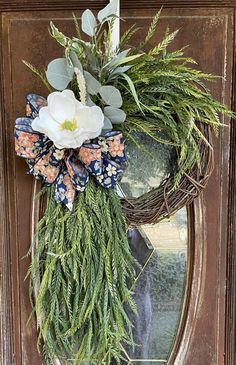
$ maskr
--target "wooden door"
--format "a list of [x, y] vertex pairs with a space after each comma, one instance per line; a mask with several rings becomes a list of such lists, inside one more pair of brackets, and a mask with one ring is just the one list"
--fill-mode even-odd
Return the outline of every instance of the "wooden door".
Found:
[[[107, 3], [103, 1], [39, 1], [17, 0], [15, 1], [0, 1], [1, 21], [1, 153], [0, 157], [1, 185], [1, 271], [1, 356], [2, 364], [41, 365], [42, 360], [36, 349], [36, 328], [32, 321], [28, 326], [27, 321], [31, 310], [28, 298], [28, 283], [24, 280], [30, 260], [24, 257], [28, 251], [31, 231], [31, 212], [33, 179], [26, 174], [26, 164], [15, 156], [13, 134], [14, 121], [17, 116], [24, 115], [24, 97], [27, 92], [32, 91], [43, 95], [47, 93], [20, 60], [24, 59], [38, 66], [46, 66], [49, 61], [61, 54], [61, 50], [50, 37], [47, 31], [50, 18], [68, 35], [73, 34], [72, 9], [78, 17], [88, 6], [93, 9], [99, 9]], [[236, 271], [233, 253], [236, 251], [235, 236], [235, 222], [232, 216], [236, 206], [234, 193], [235, 189], [235, 127], [222, 129], [219, 138], [214, 140], [215, 152], [215, 169], [205, 193], [190, 207], [189, 214], [190, 220], [188, 277], [184, 304], [181, 319], [174, 346], [168, 361], [168, 365], [233, 365], [235, 360], [235, 305], [233, 301], [236, 292], [234, 287]], [[171, 29], [181, 28], [174, 47], [179, 48], [186, 44], [190, 45], [187, 53], [197, 60], [200, 68], [207, 72], [223, 76], [210, 87], [215, 97], [230, 106], [233, 99], [233, 80], [235, 24], [235, 1], [153, 1], [127, 0], [122, 2], [121, 16], [126, 20], [122, 25], [123, 30], [133, 23], [146, 29], [152, 17], [161, 5], [165, 5], [154, 42], [160, 38], [168, 24]], [[143, 35], [141, 30], [136, 39]]]

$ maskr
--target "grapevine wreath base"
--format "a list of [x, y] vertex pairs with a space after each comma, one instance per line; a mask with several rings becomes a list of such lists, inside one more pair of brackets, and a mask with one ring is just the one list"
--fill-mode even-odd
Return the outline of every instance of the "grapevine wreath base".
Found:
[[169, 217], [185, 206], [191, 203], [201, 192], [205, 188], [213, 170], [214, 164], [214, 157], [212, 145], [212, 132], [209, 126], [201, 124], [199, 127], [202, 133], [210, 144], [208, 145], [200, 139], [198, 143], [201, 158], [201, 162], [200, 166], [196, 164], [181, 177], [178, 187], [175, 187], [175, 176], [171, 175], [164, 180], [160, 185], [160, 186], [148, 192], [137, 198], [122, 198], [122, 204], [123, 210], [127, 220], [130, 225], [134, 225], [156, 223], [165, 218]]
[[[201, 159], [201, 165], [196, 164], [182, 176], [178, 186], [175, 186], [175, 177], [171, 174], [161, 182], [161, 185], [136, 198], [122, 197], [121, 202], [123, 211], [129, 226], [136, 226], [144, 224], [155, 224], [162, 220], [171, 216], [183, 207], [192, 203], [195, 198], [197, 198], [207, 185], [209, 179], [214, 168], [214, 151], [212, 147], [212, 130], [208, 125], [200, 124], [199, 128], [209, 144], [206, 144], [203, 140], [199, 140], [198, 143]], [[45, 196], [42, 196], [41, 200], [35, 199], [41, 188], [41, 183], [36, 180], [33, 191], [33, 208], [34, 226], [43, 214], [45, 207]]]

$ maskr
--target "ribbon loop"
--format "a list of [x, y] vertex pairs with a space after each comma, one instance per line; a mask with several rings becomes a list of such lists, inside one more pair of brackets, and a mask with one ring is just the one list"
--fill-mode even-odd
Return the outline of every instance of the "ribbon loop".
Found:
[[36, 94], [29, 93], [26, 98], [27, 100], [27, 105], [26, 109], [27, 117], [17, 119], [15, 125], [15, 148], [18, 156], [25, 158], [30, 168], [29, 173], [34, 175], [36, 178], [40, 178], [47, 184], [55, 184], [54, 198], [56, 201], [65, 204], [71, 210], [77, 192], [85, 191], [90, 175], [104, 188], [115, 188], [117, 182], [120, 178], [125, 166], [126, 158], [124, 140], [121, 131], [111, 131], [91, 141], [91, 143], [85, 143], [79, 148], [74, 150], [58, 149], [49, 138], [42, 134], [34, 131], [31, 125], [33, 120], [38, 114], [41, 108], [47, 104], [46, 99]]
[[91, 175], [96, 176], [100, 175], [102, 172], [102, 158], [101, 147], [97, 144], [85, 144], [80, 148], [79, 153], [79, 158]]

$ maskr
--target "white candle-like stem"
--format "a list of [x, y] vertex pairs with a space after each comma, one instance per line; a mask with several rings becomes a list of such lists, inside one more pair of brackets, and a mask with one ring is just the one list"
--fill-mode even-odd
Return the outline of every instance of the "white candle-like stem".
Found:
[[[119, 44], [120, 40], [120, 19], [118, 18], [116, 18], [114, 24], [112, 33], [111, 37], [112, 45], [112, 49], [115, 50]], [[116, 13], [117, 17], [120, 17], [120, 0], [116, 0], [117, 2], [117, 11]], [[112, 0], [110, 0], [111, 3]]]

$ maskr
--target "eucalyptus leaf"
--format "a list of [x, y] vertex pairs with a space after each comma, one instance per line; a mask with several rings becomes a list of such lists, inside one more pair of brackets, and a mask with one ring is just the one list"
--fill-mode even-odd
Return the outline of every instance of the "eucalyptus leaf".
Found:
[[142, 54], [137, 54], [139, 55], [134, 55], [128, 56], [114, 62], [113, 66], [117, 66], [127, 63], [136, 59], [144, 55]]
[[130, 69], [133, 65], [126, 65], [128, 66], [124, 66], [118, 67], [116, 68], [112, 71], [111, 76], [119, 74], [124, 73]]
[[95, 29], [97, 24], [96, 19], [94, 15], [91, 10], [88, 9], [84, 11], [81, 18], [81, 23], [82, 21], [81, 27], [84, 33], [85, 33], [90, 36], [94, 36], [95, 32]]
[[121, 95], [119, 90], [113, 86], [107, 85], [106, 86], [102, 86], [99, 91], [100, 94], [104, 102], [108, 105], [115, 107], [121, 107], [123, 103]]
[[87, 94], [86, 99], [86, 105], [89, 106], [95, 106], [96, 105], [92, 100], [89, 95], [90, 94]]
[[126, 118], [126, 113], [122, 110], [121, 109], [109, 106], [108, 106], [104, 108], [104, 113], [107, 118], [114, 124], [120, 124], [124, 122]]
[[83, 72], [83, 68], [81, 62], [79, 60], [77, 55], [74, 51], [70, 51], [70, 55], [69, 53], [70, 59], [74, 67], [78, 68], [79, 71]]
[[113, 128], [112, 124], [110, 120], [107, 116], [104, 116], [104, 125], [102, 129], [108, 131], [108, 130], [112, 130]]
[[47, 79], [51, 86], [58, 90], [64, 90], [68, 85], [72, 79], [73, 78], [74, 70], [72, 66], [70, 66], [65, 58], [57, 58], [50, 62], [47, 69], [46, 74]]
[[85, 71], [84, 70], [84, 75], [86, 82], [86, 86], [88, 93], [92, 95], [96, 95], [99, 91], [101, 87], [101, 83], [92, 75], [89, 72]]
[[115, 64], [120, 60], [125, 58], [128, 54], [130, 50], [130, 48], [128, 49], [123, 51], [119, 53], [115, 56], [112, 59], [107, 65], [109, 65], [109, 67], [111, 67]]
[[106, 7], [99, 11], [97, 16], [99, 21], [102, 22], [108, 18], [114, 15], [115, 17], [117, 14], [118, 4], [118, 0], [112, 0]]

